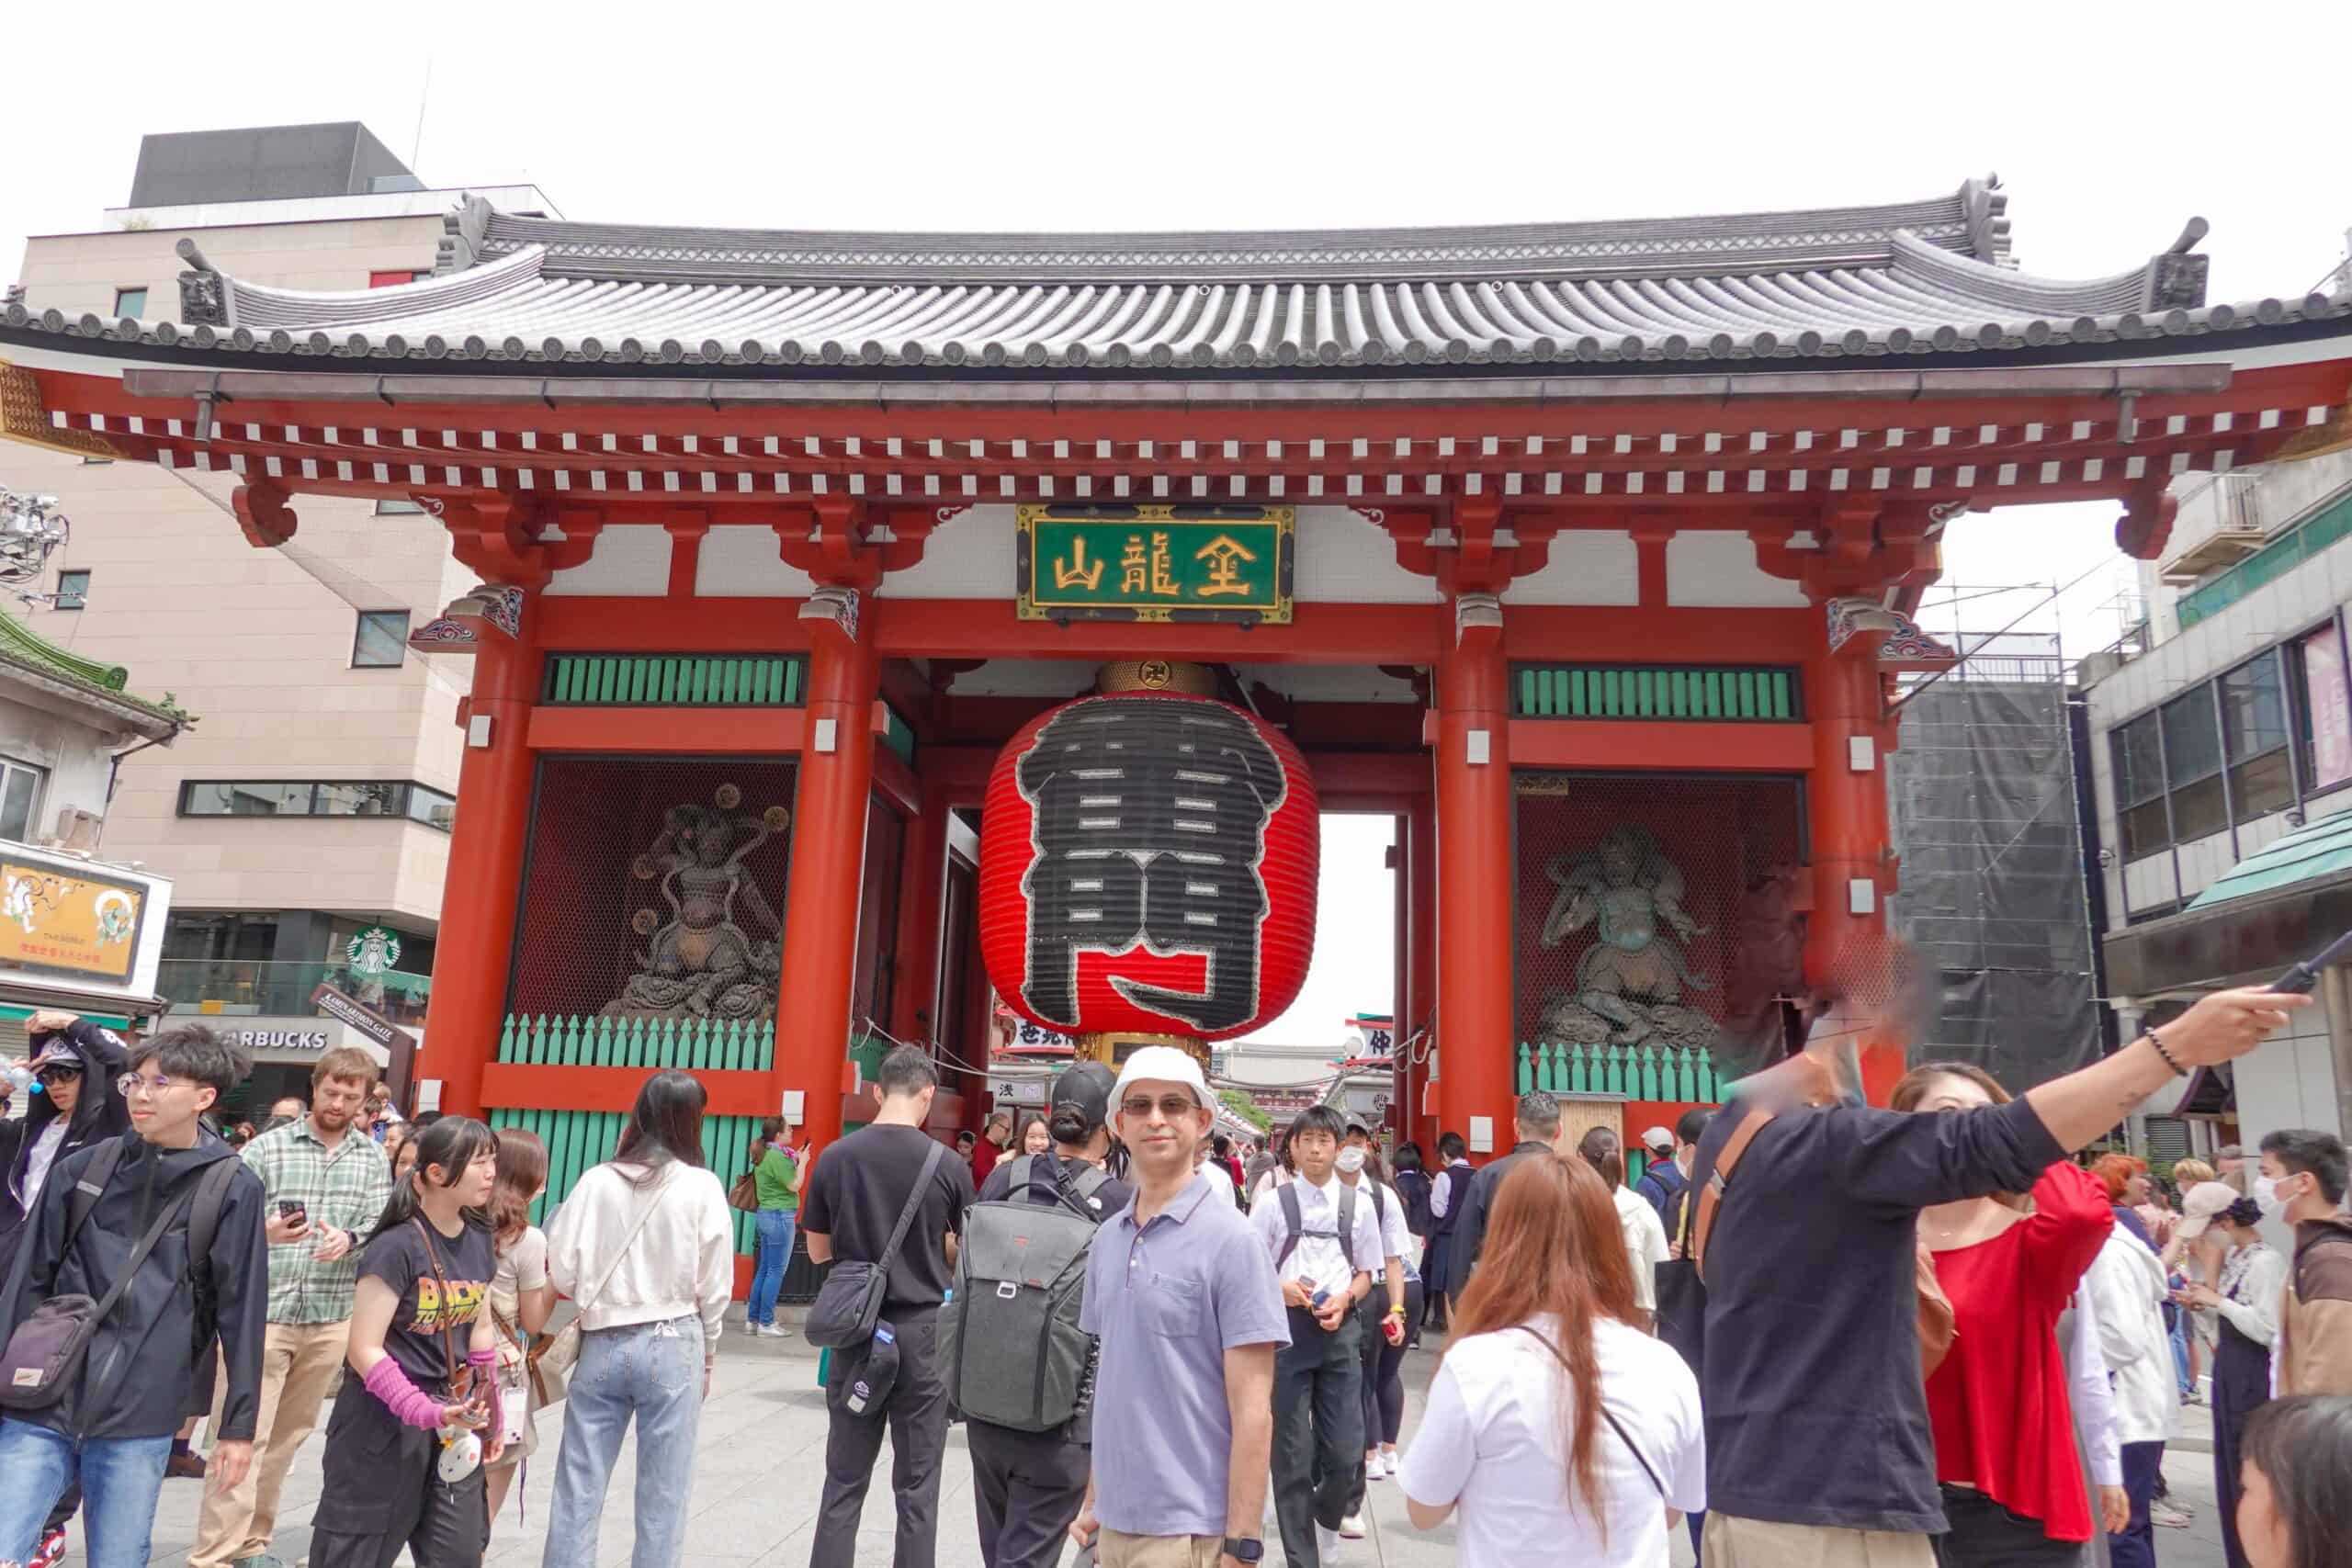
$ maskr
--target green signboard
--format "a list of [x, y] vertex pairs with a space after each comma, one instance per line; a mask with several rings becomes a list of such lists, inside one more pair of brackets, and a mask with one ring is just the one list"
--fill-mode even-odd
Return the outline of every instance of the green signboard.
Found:
[[1138, 505], [1091, 507], [1023, 506], [1018, 509], [1018, 615], [1024, 619], [1164, 622], [1209, 621], [1285, 624], [1291, 621], [1295, 513], [1289, 507]]

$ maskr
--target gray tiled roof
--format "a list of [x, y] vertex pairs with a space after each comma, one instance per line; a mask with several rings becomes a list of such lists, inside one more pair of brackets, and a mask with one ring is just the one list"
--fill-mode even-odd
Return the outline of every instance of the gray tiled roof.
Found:
[[276, 289], [218, 275], [201, 265], [182, 281], [212, 321], [187, 325], [6, 310], [7, 325], [124, 342], [343, 361], [479, 360], [560, 372], [613, 365], [695, 366], [742, 376], [803, 367], [1118, 372], [1702, 361], [1801, 361], [2117, 343], [2352, 316], [2352, 299], [2318, 296], [2206, 306], [2197, 221], [2171, 251], [2113, 276], [2076, 282], [2037, 279], [2009, 266], [2006, 197], [1974, 180], [1949, 197], [1896, 206], [1707, 219], [1427, 230], [1130, 235], [895, 235], [659, 229], [514, 218], [473, 198], [448, 219], [440, 273], [405, 287], [336, 294]]

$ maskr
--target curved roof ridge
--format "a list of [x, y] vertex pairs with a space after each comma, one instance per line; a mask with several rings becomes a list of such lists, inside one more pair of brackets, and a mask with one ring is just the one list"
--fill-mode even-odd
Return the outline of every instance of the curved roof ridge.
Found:
[[2039, 318], [2111, 315], [2148, 306], [2154, 261], [2105, 277], [2084, 280], [2051, 279], [1978, 261], [1936, 245], [1906, 231], [1894, 235], [1893, 271], [1939, 295], [1980, 300], [2007, 318], [2021, 312]]
[[541, 274], [545, 252], [527, 247], [491, 264], [453, 274], [431, 276], [404, 284], [356, 290], [313, 291], [257, 284], [225, 276], [228, 325], [261, 329], [316, 329], [367, 325], [480, 303], [537, 280]]
[[2007, 254], [2007, 222], [1989, 182], [1972, 180], [1946, 196], [1911, 202], [1716, 215], [1553, 222], [1348, 229], [1038, 233], [764, 230], [592, 223], [486, 212], [465, 214], [468, 257], [480, 261], [544, 246], [549, 276], [616, 276], [695, 282], [881, 282], [1387, 281], [1426, 277], [1639, 276], [1887, 264], [1898, 231], [1997, 265]]

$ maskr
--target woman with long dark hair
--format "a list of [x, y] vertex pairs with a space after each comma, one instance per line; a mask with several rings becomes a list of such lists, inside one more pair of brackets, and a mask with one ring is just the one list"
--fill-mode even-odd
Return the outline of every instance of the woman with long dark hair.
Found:
[[[2115, 1224], [2105, 1188], [2086, 1170], [2063, 1160], [2046, 1168], [2030, 1196], [2000, 1194], [1935, 1205], [1918, 1214], [1918, 1239], [1933, 1258], [1937, 1280], [1952, 1308], [1956, 1330], [1951, 1348], [1926, 1383], [1936, 1463], [1949, 1529], [1935, 1544], [1945, 1568], [2047, 1563], [2052, 1568], [2074, 1568], [2095, 1532], [2091, 1500], [2077, 1454], [2068, 1369], [2058, 1340], [2059, 1321]], [[2009, 1101], [2008, 1091], [1982, 1069], [1969, 1064], [1936, 1063], [1916, 1067], [1896, 1085], [1888, 1103], [1903, 1112], [1964, 1111]]]
[[2301, 1395], [2267, 1403], [2248, 1420], [2245, 1432], [2243, 1489], [2234, 1526], [2251, 1568], [2342, 1568], [2347, 1560], [2346, 1522], [2352, 1519], [2352, 1396]]
[[578, 1303], [584, 1337], [570, 1387], [543, 1562], [550, 1568], [596, 1562], [599, 1519], [613, 1466], [632, 1420], [637, 1430], [633, 1568], [673, 1568], [681, 1561], [699, 1415], [733, 1279], [734, 1238], [727, 1193], [705, 1163], [700, 1129], [707, 1093], [691, 1074], [664, 1069], [642, 1086], [613, 1159], [584, 1173], [548, 1226], [548, 1272], [555, 1287]]
[[[2223, 1243], [2218, 1284], [2191, 1283], [2176, 1297], [2183, 1305], [2213, 1313], [2219, 1322], [2211, 1378], [2214, 1461], [2223, 1546], [2228, 1568], [2247, 1568], [2249, 1558], [2239, 1538], [2237, 1520], [2245, 1432], [2251, 1417], [2270, 1397], [2270, 1359], [2278, 1333], [2278, 1311], [2288, 1273], [2287, 1260], [2258, 1235], [2259, 1205], [2219, 1182], [2190, 1190], [2180, 1233], [2195, 1245], [2209, 1227]], [[2232, 1201], [2216, 1213], [2209, 1211], [2225, 1193]]]
[[549, 1166], [544, 1143], [536, 1134], [516, 1127], [497, 1132], [496, 1174], [488, 1214], [497, 1261], [489, 1296], [492, 1322], [498, 1334], [498, 1376], [502, 1416], [511, 1404], [520, 1417], [508, 1425], [508, 1445], [498, 1461], [487, 1467], [487, 1503], [490, 1520], [497, 1518], [523, 1461], [536, 1451], [536, 1410], [527, 1360], [530, 1337], [543, 1331], [552, 1313], [556, 1294], [547, 1270], [548, 1242], [543, 1232], [529, 1222], [530, 1206], [545, 1191]]
[[315, 1513], [309, 1561], [317, 1568], [388, 1568], [405, 1545], [415, 1561], [437, 1568], [477, 1568], [486, 1545], [488, 1522], [483, 1461], [496, 1461], [503, 1446], [495, 1388], [496, 1334], [483, 1305], [496, 1266], [492, 1236], [481, 1211], [493, 1193], [497, 1144], [489, 1126], [469, 1118], [446, 1117], [415, 1134], [414, 1172], [394, 1185], [390, 1201], [361, 1257], [347, 1351], [349, 1368], [330, 1417], [322, 1461], [324, 1487]]
[[1703, 1438], [1695, 1376], [1673, 1348], [1645, 1333], [1614, 1204], [1597, 1172], [1582, 1161], [1544, 1153], [1520, 1161], [1498, 1186], [1487, 1222], [1479, 1268], [1453, 1310], [1452, 1337], [1398, 1476], [1414, 1528], [1432, 1530], [1457, 1510], [1460, 1568], [1516, 1568], [1539, 1561], [1645, 1568], [1668, 1560], [1669, 1529], [1679, 1514], [1705, 1507]]

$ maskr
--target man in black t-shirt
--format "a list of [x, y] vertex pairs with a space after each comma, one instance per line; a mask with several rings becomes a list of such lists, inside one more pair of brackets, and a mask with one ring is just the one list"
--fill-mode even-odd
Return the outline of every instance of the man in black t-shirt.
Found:
[[[972, 1417], [967, 1426], [981, 1555], [986, 1568], [1052, 1568], [1061, 1558], [1067, 1532], [1084, 1503], [1091, 1468], [1091, 1412], [1085, 1405], [1060, 1429], [1039, 1432], [1014, 1430]], [[1023, 1198], [1039, 1204], [1074, 1203], [1100, 1224], [1127, 1209], [1136, 1195], [1132, 1184], [1111, 1178], [1094, 1179], [1110, 1153], [1109, 1118], [1116, 1075], [1102, 1064], [1081, 1061], [1053, 1080], [1048, 1127], [1056, 1146], [1045, 1154], [1007, 1158], [995, 1167], [980, 1192], [981, 1201], [994, 1202]]]
[[[936, 1360], [937, 1313], [949, 1285], [957, 1237], [974, 1195], [967, 1164], [951, 1155], [935, 1161], [902, 1245], [889, 1261], [881, 1314], [897, 1339], [900, 1362], [895, 1382], [885, 1395], [861, 1411], [850, 1410], [845, 1395], [859, 1358], [836, 1352], [829, 1367], [826, 1475], [811, 1552], [811, 1568], [852, 1568], [865, 1496], [880, 1450], [886, 1416], [894, 1451], [893, 1485], [898, 1514], [895, 1568], [932, 1568], [935, 1559], [940, 1466], [945, 1437], [947, 1398]], [[839, 1259], [879, 1263], [934, 1140], [923, 1130], [938, 1084], [936, 1069], [923, 1048], [907, 1044], [890, 1052], [876, 1075], [882, 1103], [872, 1123], [826, 1148], [811, 1170], [799, 1213], [810, 1259], [820, 1267]]]

